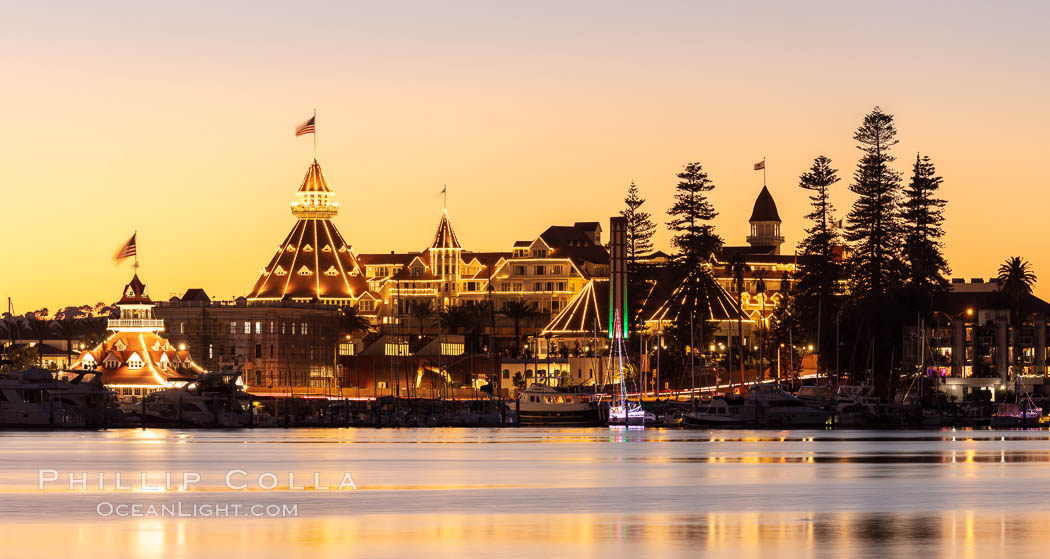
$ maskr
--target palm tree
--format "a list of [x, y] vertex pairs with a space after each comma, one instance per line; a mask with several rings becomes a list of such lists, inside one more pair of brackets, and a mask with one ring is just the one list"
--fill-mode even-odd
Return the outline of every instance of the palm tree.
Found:
[[362, 316], [359, 312], [359, 306], [343, 306], [339, 307], [340, 315], [339, 320], [342, 333], [350, 335], [360, 332], [366, 333], [372, 330], [372, 326], [368, 318]]
[[468, 326], [469, 322], [469, 311], [465, 305], [453, 303], [444, 307], [438, 314], [438, 323], [442, 330], [449, 333], [458, 334], [461, 328]]
[[42, 318], [32, 315], [27, 318], [27, 322], [28, 330], [32, 338], [38, 342], [38, 363], [42, 363], [42, 354], [40, 350], [44, 340], [50, 338], [53, 334], [55, 330], [54, 322], [50, 319], [46, 318]]
[[83, 328], [83, 335], [88, 343], [92, 345], [101, 343], [108, 336], [108, 318], [103, 316], [94, 316], [84, 319]]
[[67, 352], [67, 363], [71, 363], [72, 347], [72, 342], [80, 335], [82, 327], [81, 321], [76, 315], [80, 313], [75, 307], [68, 307], [61, 314], [59, 319], [55, 321], [55, 328], [61, 338], [65, 339]]
[[1012, 306], [1013, 340], [1015, 359], [1019, 358], [1020, 352], [1017, 346], [1020, 340], [1018, 332], [1024, 317], [1024, 307], [1025, 300], [1033, 291], [1037, 278], [1029, 262], [1024, 260], [1019, 256], [1009, 257], [999, 268], [997, 279], [1000, 292], [1010, 299]]
[[424, 333], [424, 328], [430, 323], [435, 312], [432, 302], [429, 299], [424, 301], [410, 301], [408, 305], [408, 312], [413, 318], [419, 321], [419, 337], [423, 339]]
[[757, 268], [754, 274], [756, 278], [755, 288], [756, 294], [761, 297], [762, 303], [759, 334], [760, 334], [759, 353], [760, 359], [758, 376], [760, 380], [765, 372], [764, 368], [765, 346], [765, 328], [766, 324], [765, 315], [765, 300], [766, 286], [764, 281], [765, 271]]
[[530, 318], [535, 314], [533, 308], [529, 304], [522, 300], [509, 301], [505, 303], [500, 314], [514, 321], [514, 357], [519, 357], [520, 353], [521, 331], [521, 322]]
[[1029, 262], [1024, 260], [1019, 256], [1009, 257], [999, 268], [997, 278], [1000, 291], [1009, 298], [1014, 306], [1015, 313], [1014, 318], [1015, 322], [1019, 323], [1021, 319], [1021, 313], [1025, 297], [1031, 294], [1037, 279]]
[[[750, 269], [741, 254], [737, 253], [732, 256], [727, 265], [732, 276], [738, 295], [738, 303], [741, 308], [741, 312], [738, 318], [738, 334], [740, 357], [741, 383], [744, 383], [743, 374], [744, 346], [742, 329], [743, 315], [744, 276]], [[728, 367], [730, 379], [732, 377], [731, 362]]]
[[23, 339], [26, 334], [26, 327], [24, 318], [20, 316], [16, 316], [5, 313], [4, 322], [6, 334], [12, 345]]

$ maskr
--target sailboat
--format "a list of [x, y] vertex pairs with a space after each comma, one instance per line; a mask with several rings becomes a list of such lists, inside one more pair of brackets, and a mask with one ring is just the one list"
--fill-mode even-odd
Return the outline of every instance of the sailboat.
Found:
[[627, 352], [622, 334], [623, 333], [620, 312], [616, 311], [614, 323], [613, 343], [610, 349], [609, 370], [613, 378], [619, 378], [618, 392], [614, 397], [609, 409], [608, 422], [610, 426], [643, 426], [648, 421], [655, 422], [655, 415], [645, 411], [640, 400], [630, 400], [626, 384], [626, 378], [631, 367], [627, 357]]

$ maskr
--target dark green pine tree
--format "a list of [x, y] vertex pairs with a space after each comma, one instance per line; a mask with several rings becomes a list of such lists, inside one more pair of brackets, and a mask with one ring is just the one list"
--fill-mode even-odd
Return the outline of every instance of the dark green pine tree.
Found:
[[903, 232], [899, 212], [901, 184], [900, 174], [888, 165], [895, 159], [889, 152], [898, 142], [892, 116], [875, 107], [864, 119], [854, 136], [863, 155], [854, 174], [850, 190], [858, 196], [847, 216], [846, 239], [851, 242], [850, 277], [851, 293], [857, 300], [876, 301], [900, 286], [903, 272], [900, 260]]
[[715, 233], [711, 221], [718, 215], [705, 194], [715, 188], [699, 162], [685, 164], [682, 171], [677, 174], [679, 181], [676, 187], [675, 204], [667, 211], [670, 218], [668, 229], [673, 232], [672, 243], [676, 251], [676, 262], [684, 279], [683, 288], [679, 295], [679, 310], [675, 326], [680, 333], [685, 333], [682, 339], [689, 340], [690, 324], [695, 334], [693, 340], [697, 347], [703, 347], [703, 341], [710, 336], [710, 331], [702, 326], [710, 317], [706, 296], [707, 291], [701, 288], [702, 283], [706, 284], [709, 278], [703, 264], [711, 254], [720, 249], [723, 240]]
[[668, 229], [674, 233], [671, 241], [676, 250], [677, 258], [691, 268], [695, 267], [710, 255], [721, 247], [722, 239], [714, 233], [714, 227], [710, 222], [718, 215], [705, 194], [715, 188], [699, 162], [685, 164], [682, 171], [676, 175], [680, 182], [676, 185], [675, 204], [667, 211], [671, 219], [668, 223]]
[[652, 221], [650, 213], [639, 210], [646, 200], [640, 197], [636, 184], [632, 181], [629, 186], [627, 194], [624, 200], [627, 207], [619, 213], [626, 219], [627, 250], [630, 269], [636, 267], [637, 259], [650, 253], [653, 248], [652, 238], [657, 225]]
[[834, 248], [842, 244], [834, 218], [834, 209], [830, 199], [830, 187], [840, 180], [835, 169], [831, 167], [831, 160], [823, 155], [815, 159], [811, 168], [800, 176], [799, 186], [810, 192], [811, 212], [805, 216], [812, 224], [806, 230], [806, 237], [799, 243], [799, 250], [805, 261], [798, 279], [795, 304], [800, 320], [804, 321], [807, 331], [813, 333], [821, 352], [818, 356], [818, 368], [825, 369], [826, 360], [822, 356], [828, 349], [833, 326], [828, 318], [834, 316], [838, 307], [839, 282], [843, 275], [841, 263], [835, 258]]
[[942, 253], [942, 244], [945, 200], [938, 198], [937, 194], [943, 179], [936, 175], [935, 167], [929, 157], [917, 154], [911, 181], [905, 189], [901, 215], [904, 225], [903, 257], [907, 267], [907, 285], [910, 291], [926, 302], [919, 310], [929, 313], [929, 304], [932, 299], [948, 291], [950, 269]]

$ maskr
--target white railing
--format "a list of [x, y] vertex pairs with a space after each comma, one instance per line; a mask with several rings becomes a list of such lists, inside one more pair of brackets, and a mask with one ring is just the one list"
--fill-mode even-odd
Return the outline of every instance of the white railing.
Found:
[[108, 328], [111, 329], [143, 328], [150, 329], [164, 329], [164, 321], [161, 319], [108, 319]]

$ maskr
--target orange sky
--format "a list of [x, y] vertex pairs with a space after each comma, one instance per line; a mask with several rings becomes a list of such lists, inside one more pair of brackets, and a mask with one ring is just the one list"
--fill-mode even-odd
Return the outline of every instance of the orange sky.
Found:
[[[843, 178], [833, 199], [843, 216], [852, 201], [846, 185], [859, 156], [850, 137], [864, 114], [876, 103], [897, 116], [899, 169], [907, 174], [917, 149], [931, 156], [945, 179], [943, 194], [949, 199], [946, 252], [955, 276], [990, 276], [1008, 255], [1030, 258], [1038, 274], [1050, 277], [1050, 261], [1040, 232], [1050, 174], [1044, 162], [1048, 145], [1047, 3], [877, 3], [605, 3], [318, 3], [183, 3], [158, 7], [129, 2], [100, 6], [58, 3], [10, 5], [0, 26], [0, 61], [6, 86], [0, 89], [0, 173], [4, 272], [0, 293], [13, 298], [16, 311], [115, 300], [131, 269], [111, 265], [112, 252], [135, 228], [139, 233], [142, 275], [156, 298], [201, 286], [216, 299], [245, 294], [294, 221], [288, 206], [312, 155], [310, 138], [294, 138], [292, 127], [318, 108], [318, 157], [342, 207], [334, 222], [358, 252], [421, 250], [429, 243], [441, 211], [441, 184], [449, 184], [449, 213], [467, 250], [508, 250], [513, 240], [535, 238], [548, 224], [602, 220], [618, 212], [626, 185], [635, 179], [660, 225], [657, 248], [666, 248], [665, 214], [681, 164], [700, 160], [714, 181], [718, 231], [729, 244], [742, 244], [762, 175], [750, 166], [765, 155], [788, 246], [799, 242], [807, 200], [796, 182], [816, 154], [829, 155]], [[1050, 297], [1050, 281], [1036, 288]]]

